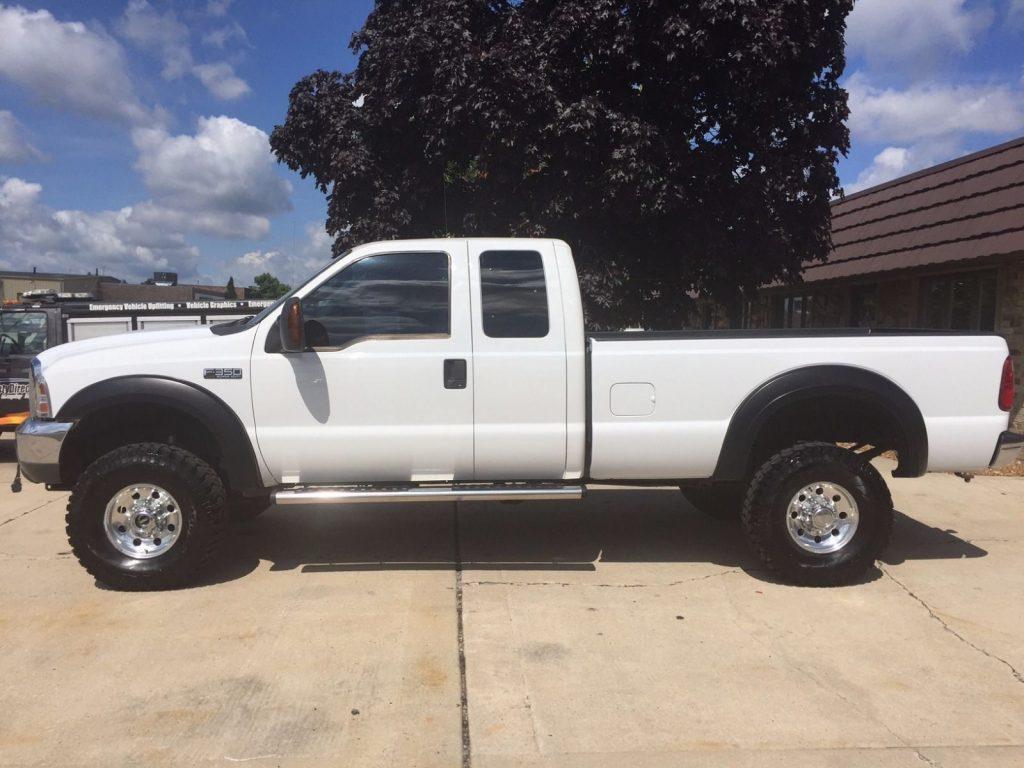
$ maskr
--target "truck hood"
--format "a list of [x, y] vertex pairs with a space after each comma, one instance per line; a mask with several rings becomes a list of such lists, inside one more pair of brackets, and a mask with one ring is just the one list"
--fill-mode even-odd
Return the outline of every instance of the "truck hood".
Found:
[[66, 343], [48, 349], [39, 354], [38, 358], [44, 369], [58, 361], [113, 349], [125, 349], [142, 346], [151, 347], [167, 344], [171, 342], [206, 341], [216, 337], [206, 325], [193, 328], [187, 328], [156, 331], [137, 331]]

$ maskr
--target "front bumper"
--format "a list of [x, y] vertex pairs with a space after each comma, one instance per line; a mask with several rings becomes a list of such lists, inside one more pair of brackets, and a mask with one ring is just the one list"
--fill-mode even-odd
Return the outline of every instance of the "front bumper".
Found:
[[32, 482], [56, 485], [60, 484], [60, 453], [63, 442], [74, 423], [29, 418], [20, 425], [16, 432], [16, 448], [18, 461], [25, 478]]
[[1024, 445], [1024, 435], [1008, 431], [1003, 431], [998, 439], [996, 448], [990, 463], [990, 467], [997, 468], [1007, 466], [1015, 461]]

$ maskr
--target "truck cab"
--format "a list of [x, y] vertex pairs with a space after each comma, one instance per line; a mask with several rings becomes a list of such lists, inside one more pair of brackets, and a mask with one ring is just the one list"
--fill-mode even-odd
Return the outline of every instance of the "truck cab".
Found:
[[584, 379], [582, 309], [570, 253], [563, 243], [547, 240], [445, 240], [371, 244], [343, 257], [330, 277], [293, 295], [303, 314], [301, 349], [282, 355], [277, 316], [267, 316], [256, 331], [251, 360], [253, 426], [267, 469], [277, 483], [386, 482], [438, 482], [496, 480], [577, 480], [582, 476]]

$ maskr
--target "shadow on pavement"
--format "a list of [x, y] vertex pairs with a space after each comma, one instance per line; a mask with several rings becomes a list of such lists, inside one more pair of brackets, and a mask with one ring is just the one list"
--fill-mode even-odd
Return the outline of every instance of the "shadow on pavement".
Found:
[[893, 536], [890, 544], [880, 559], [886, 564], [897, 565], [909, 560], [953, 559], [984, 557], [989, 552], [973, 544], [958, 537], [954, 529], [943, 529], [929, 526], [896, 510]]
[[[772, 580], [749, 550], [738, 523], [724, 523], [708, 518], [693, 508], [673, 489], [591, 490], [584, 502], [542, 502], [515, 504], [459, 504], [457, 512], [452, 504], [426, 504], [418, 506], [278, 507], [234, 530], [230, 555], [210, 580], [221, 581], [239, 577], [255, 568], [260, 560], [270, 561], [272, 571], [343, 572], [374, 570], [452, 570], [459, 559], [466, 570], [594, 571], [598, 562], [668, 563], [697, 562], [742, 569], [759, 580]], [[898, 512], [892, 543], [882, 560], [889, 565], [917, 559], [960, 559], [986, 556], [986, 551], [955, 536], [952, 532], [930, 527]], [[872, 581], [882, 573], [874, 568], [863, 581]]]
[[[690, 506], [676, 489], [595, 489], [580, 502], [539, 502], [508, 504], [459, 503], [457, 511], [452, 503], [412, 505], [359, 505], [344, 507], [275, 507], [254, 520], [233, 527], [221, 561], [203, 583], [210, 584], [242, 578], [265, 560], [271, 563], [271, 571], [344, 572], [371, 570], [450, 570], [460, 559], [464, 569], [488, 570], [594, 571], [598, 562], [672, 563], [700, 562], [742, 569], [761, 580], [772, 580], [748, 549], [738, 522], [725, 523], [710, 519]], [[890, 566], [910, 560], [978, 558], [988, 552], [958, 537], [955, 531], [936, 528], [897, 512], [892, 542], [880, 560]], [[15, 461], [13, 439], [0, 437], [0, 464]], [[864, 581], [879, 578], [881, 572], [873, 568]]]

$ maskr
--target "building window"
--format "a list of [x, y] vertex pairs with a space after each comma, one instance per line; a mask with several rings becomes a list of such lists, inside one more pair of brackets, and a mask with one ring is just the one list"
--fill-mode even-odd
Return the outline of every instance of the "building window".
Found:
[[933, 276], [922, 279], [919, 306], [921, 327], [937, 329], [993, 331], [995, 327], [996, 301], [996, 270]]
[[852, 287], [850, 297], [850, 327], [874, 327], [877, 318], [878, 296], [877, 285], [864, 285]]
[[790, 296], [776, 296], [773, 301], [773, 311], [772, 326], [776, 328], [804, 328], [810, 326], [811, 310], [811, 297], [807, 295], [792, 295]]

